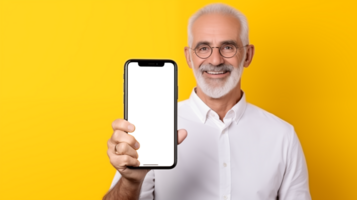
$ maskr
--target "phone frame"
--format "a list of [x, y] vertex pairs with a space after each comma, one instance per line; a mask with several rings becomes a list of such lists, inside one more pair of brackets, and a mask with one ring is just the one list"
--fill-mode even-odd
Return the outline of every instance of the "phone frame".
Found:
[[128, 121], [128, 68], [130, 63], [133, 62], [138, 62], [139, 66], [152, 67], [161, 67], [165, 65], [165, 63], [172, 63], [174, 67], [174, 131], [174, 162], [172, 166], [144, 166], [136, 167], [128, 166], [128, 168], [133, 169], [170, 169], [174, 168], [177, 164], [177, 110], [178, 91], [177, 76], [177, 65], [175, 61], [167, 59], [130, 59], [128, 60], [127, 60], [124, 66], [124, 72], [123, 76], [124, 80], [124, 97], [123, 95], [124, 103], [124, 119]]

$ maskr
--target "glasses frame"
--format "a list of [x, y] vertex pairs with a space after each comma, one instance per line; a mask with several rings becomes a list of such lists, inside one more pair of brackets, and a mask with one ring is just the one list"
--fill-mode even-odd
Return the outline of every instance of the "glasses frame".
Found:
[[210, 57], [211, 56], [213, 52], [213, 48], [218, 48], [219, 52], [220, 55], [225, 58], [230, 58], [234, 57], [237, 53], [239, 48], [243, 48], [249, 46], [249, 44], [247, 44], [247, 45], [239, 47], [235, 45], [232, 45], [236, 47], [236, 52], [234, 53], [235, 54], [229, 57], [223, 56], [221, 52], [221, 49], [219, 49], [223, 46], [218, 47], [214, 47], [207, 45], [208, 46], [209, 46], [211, 50], [210, 54], [206, 57], [203, 58], [198, 55], [196, 51], [197, 47], [193, 49], [191, 48], [189, 49], [191, 49], [195, 52], [196, 56], [197, 56], [202, 59], [206, 59]]

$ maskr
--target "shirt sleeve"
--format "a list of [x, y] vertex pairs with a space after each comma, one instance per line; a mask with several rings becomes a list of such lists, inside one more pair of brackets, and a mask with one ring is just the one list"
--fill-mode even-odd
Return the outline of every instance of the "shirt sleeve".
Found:
[[311, 196], [309, 190], [309, 183], [307, 166], [304, 154], [300, 143], [294, 128], [292, 128], [292, 133], [290, 139], [286, 157], [286, 167], [283, 180], [279, 192], [279, 200], [311, 200]]
[[110, 190], [117, 184], [121, 176], [119, 172], [117, 170], [115, 174], [115, 175], [112, 181], [110, 188]]
[[[146, 175], [142, 185], [140, 193], [139, 200], [154, 200], [154, 189], [155, 183], [154, 170], [150, 170]], [[111, 184], [110, 189], [111, 190], [117, 183], [120, 180], [121, 176], [119, 172], [117, 170], [116, 173]]]

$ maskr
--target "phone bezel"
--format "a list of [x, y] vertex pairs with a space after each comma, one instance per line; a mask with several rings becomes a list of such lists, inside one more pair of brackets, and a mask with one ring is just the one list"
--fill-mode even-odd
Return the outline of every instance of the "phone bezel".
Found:
[[[127, 117], [128, 109], [128, 68], [130, 63], [134, 62], [138, 62], [139, 66], [141, 62], [145, 67], [161, 67], [165, 65], [165, 63], [172, 63], [174, 67], [174, 86], [175, 84], [174, 91], [174, 162], [172, 166], [144, 166], [136, 167], [128, 166], [128, 168], [133, 169], [170, 169], [174, 168], [177, 164], [177, 106], [178, 94], [177, 73], [177, 65], [175, 61], [168, 59], [131, 59], [127, 60], [124, 66], [124, 72], [123, 76], [124, 80], [124, 94], [123, 98], [124, 102], [124, 119], [128, 121], [128, 115]], [[157, 63], [157, 65], [154, 64]], [[147, 64], [149, 65], [144, 65]]]

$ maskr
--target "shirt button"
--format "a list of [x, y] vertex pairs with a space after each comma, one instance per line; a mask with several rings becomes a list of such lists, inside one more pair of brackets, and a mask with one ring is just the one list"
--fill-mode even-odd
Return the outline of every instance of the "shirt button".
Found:
[[223, 163], [223, 166], [226, 167], [228, 165], [225, 163]]

